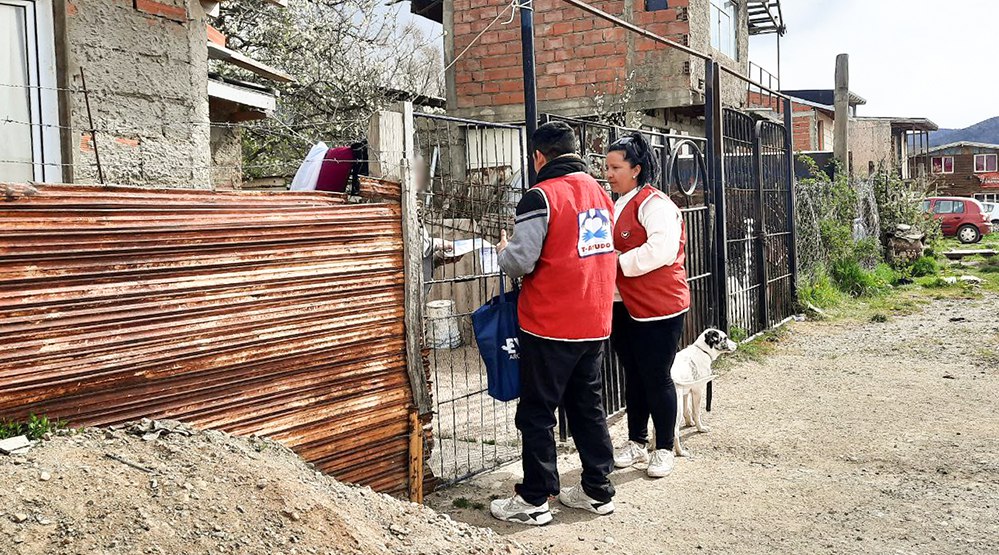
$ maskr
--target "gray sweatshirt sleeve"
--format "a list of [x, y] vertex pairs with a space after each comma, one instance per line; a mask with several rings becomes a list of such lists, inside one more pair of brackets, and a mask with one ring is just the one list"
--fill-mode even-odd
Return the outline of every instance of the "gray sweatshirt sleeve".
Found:
[[501, 252], [498, 257], [498, 263], [505, 273], [514, 278], [519, 278], [533, 271], [540, 257], [545, 238], [547, 234], [549, 215], [548, 203], [544, 193], [537, 189], [532, 189], [525, 193], [517, 207], [514, 231], [506, 249]]

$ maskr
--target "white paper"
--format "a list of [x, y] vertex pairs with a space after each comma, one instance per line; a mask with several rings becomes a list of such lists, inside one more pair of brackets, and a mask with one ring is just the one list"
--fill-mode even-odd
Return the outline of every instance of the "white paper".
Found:
[[483, 274], [489, 274], [498, 273], [500, 270], [498, 263], [498, 258], [496, 249], [491, 246], [487, 246], [480, 249], [480, 257]]
[[491, 244], [479, 238], [473, 239], [457, 240], [453, 242], [453, 251], [447, 252], [445, 254], [450, 257], [456, 257], [465, 255], [477, 249], [481, 249], [485, 247], [492, 248]]

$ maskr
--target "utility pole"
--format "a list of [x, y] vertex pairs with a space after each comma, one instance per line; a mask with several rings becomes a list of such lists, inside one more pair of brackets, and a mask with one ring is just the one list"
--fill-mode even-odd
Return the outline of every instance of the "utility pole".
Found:
[[849, 172], [849, 121], [850, 115], [849, 111], [850, 101], [849, 76], [849, 54], [839, 54], [836, 60], [834, 106], [835, 104], [834, 155], [842, 166], [843, 171]]

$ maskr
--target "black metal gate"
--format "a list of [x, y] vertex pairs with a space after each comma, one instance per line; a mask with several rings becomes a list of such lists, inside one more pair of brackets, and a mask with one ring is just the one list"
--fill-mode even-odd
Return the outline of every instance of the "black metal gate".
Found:
[[[580, 155], [589, 162], [591, 175], [611, 193], [603, 175], [607, 149], [619, 137], [636, 132], [642, 133], [652, 147], [658, 167], [653, 185], [666, 193], [680, 207], [685, 221], [688, 239], [686, 250], [688, 278], [691, 290], [692, 309], [687, 316], [680, 347], [688, 346], [707, 327], [716, 321], [716, 289], [713, 281], [714, 247], [710, 193], [706, 190], [707, 178], [703, 153], [706, 146], [706, 138], [671, 134], [645, 129], [636, 129], [602, 123], [547, 114], [541, 117], [542, 122], [555, 121], [565, 122], [576, 131], [580, 146]], [[609, 416], [617, 415], [625, 408], [624, 373], [607, 342], [604, 372], [604, 407]], [[560, 413], [560, 437], [567, 438], [569, 434]]]
[[722, 179], [725, 213], [725, 247], [724, 251], [727, 328], [736, 338], [746, 338], [776, 326], [791, 316], [794, 310], [792, 252], [791, 184], [788, 168], [791, 159], [787, 145], [784, 125], [770, 121], [756, 119], [745, 113], [725, 108], [723, 118], [723, 138]]

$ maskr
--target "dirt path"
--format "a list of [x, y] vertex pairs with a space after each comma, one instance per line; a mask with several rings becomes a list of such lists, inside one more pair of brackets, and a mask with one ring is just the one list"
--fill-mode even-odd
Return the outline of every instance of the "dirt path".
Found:
[[[606, 518], [572, 510], [560, 510], [553, 525], [540, 529], [498, 523], [482, 508], [455, 509], [456, 498], [487, 506], [491, 495], [509, 495], [520, 465], [515, 464], [434, 496], [429, 503], [461, 521], [490, 527], [536, 549], [563, 554], [602, 553], [884, 553], [999, 553], [999, 298], [992, 293], [980, 300], [936, 301], [917, 314], [881, 322], [796, 323], [792, 333], [764, 363], [743, 363], [726, 372], [715, 385], [715, 411], [708, 416], [714, 431], [704, 436], [683, 431], [696, 458], [680, 460], [672, 477], [653, 482], [637, 469], [615, 472], [617, 513]], [[565, 484], [579, 480], [576, 454], [567, 452], [559, 462]], [[619, 443], [625, 431], [621, 422], [611, 431]]]

